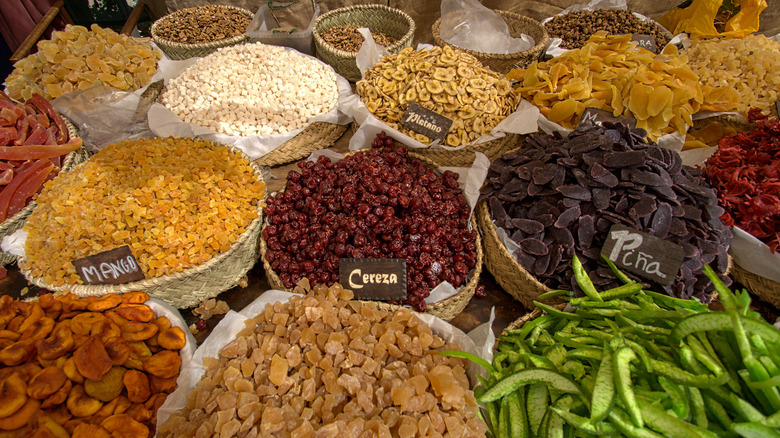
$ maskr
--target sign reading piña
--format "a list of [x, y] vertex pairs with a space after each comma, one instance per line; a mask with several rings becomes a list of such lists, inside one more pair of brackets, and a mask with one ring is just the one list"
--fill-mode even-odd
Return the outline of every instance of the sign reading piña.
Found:
[[406, 274], [406, 261], [402, 259], [389, 259], [367, 258], [360, 259], [352, 258], [341, 258], [339, 266], [339, 279], [343, 287], [352, 290], [356, 299], [373, 300], [405, 300], [407, 283]]
[[684, 259], [684, 250], [682, 246], [669, 242], [651, 235], [616, 223], [610, 229], [601, 252], [605, 256], [619, 267], [647, 279], [666, 285], [671, 284], [676, 278]]
[[144, 279], [145, 277], [131, 251], [129, 246], [125, 245], [120, 247], [93, 255], [72, 261], [78, 274], [86, 284], [123, 284]]

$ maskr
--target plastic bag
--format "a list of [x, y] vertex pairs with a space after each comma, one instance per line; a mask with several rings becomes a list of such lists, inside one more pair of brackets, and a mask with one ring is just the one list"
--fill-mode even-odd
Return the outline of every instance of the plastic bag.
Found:
[[511, 36], [507, 25], [501, 15], [482, 5], [476, 0], [441, 0], [441, 23], [440, 34], [442, 39], [452, 45], [482, 53], [507, 54], [522, 52], [535, 46], [534, 38], [523, 33], [519, 39]]
[[722, 36], [742, 38], [759, 30], [759, 15], [767, 6], [766, 0], [689, 0], [668, 12], [657, 21], [675, 35], [684, 31], [694, 38], [701, 38]]
[[315, 53], [313, 38], [313, 31], [314, 23], [320, 12], [320, 8], [319, 4], [314, 4], [314, 12], [308, 25], [305, 29], [280, 29], [284, 24], [278, 22], [273, 10], [269, 7], [268, 3], [263, 3], [248, 26], [245, 33], [249, 38], [251, 42], [261, 42], [266, 44], [290, 47], [300, 52], [313, 56]]
[[381, 58], [390, 54], [386, 48], [375, 43], [372, 35], [370, 29], [366, 28], [358, 28], [358, 30], [365, 39], [356, 55], [356, 65], [361, 72], [361, 77], [364, 78], [365, 71], [369, 69], [378, 62]]

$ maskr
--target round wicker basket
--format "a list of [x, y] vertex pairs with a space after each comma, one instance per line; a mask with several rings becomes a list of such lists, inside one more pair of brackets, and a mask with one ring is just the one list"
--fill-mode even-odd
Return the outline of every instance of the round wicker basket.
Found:
[[[4, 237], [8, 236], [24, 226], [27, 218], [32, 212], [35, 207], [35, 202], [33, 201], [26, 206], [12, 217], [8, 218], [0, 224], [0, 241]], [[70, 171], [77, 165], [87, 160], [89, 156], [87, 149], [82, 145], [80, 148], [68, 154], [64, 159], [61, 171]], [[11, 254], [0, 252], [0, 265], [4, 266], [12, 263], [17, 260], [17, 256]], [[78, 132], [75, 126], [67, 119], [63, 117], [63, 120], [68, 128], [69, 138], [78, 137]]]
[[757, 296], [762, 300], [771, 304], [776, 308], [780, 308], [780, 284], [765, 277], [757, 275], [734, 263], [732, 267], [731, 273], [734, 279], [745, 286], [749, 291]]
[[[27, 269], [19, 269], [24, 277], [32, 284], [51, 291], [63, 291], [67, 290], [80, 296], [100, 296], [110, 293], [123, 293], [135, 291], [143, 291], [177, 308], [186, 308], [194, 306], [205, 300], [216, 296], [220, 293], [236, 286], [239, 282], [255, 264], [259, 255], [258, 248], [258, 239], [263, 223], [262, 212], [263, 202], [258, 202], [257, 209], [258, 216], [248, 226], [228, 250], [215, 256], [204, 263], [174, 274], [121, 284], [88, 285], [84, 284], [56, 286], [49, 285], [41, 278], [32, 276]], [[263, 181], [261, 169], [239, 150], [233, 147], [249, 162], [258, 180]]]
[[[476, 243], [476, 253], [477, 257], [475, 266], [469, 275], [467, 282], [458, 293], [444, 300], [428, 305], [426, 312], [446, 321], [453, 319], [463, 311], [475, 293], [482, 267], [483, 259], [483, 253], [481, 241], [479, 234], [477, 232]], [[288, 291], [292, 288], [287, 288], [266, 259], [265, 255], [268, 249], [266, 242], [261, 233], [260, 238], [260, 255], [269, 285], [275, 289]], [[414, 152], [409, 152], [409, 156], [420, 159], [434, 169], [441, 166], [424, 157], [416, 155]], [[477, 226], [475, 215], [472, 215], [471, 222], [473, 228]], [[346, 153], [347, 156], [362, 152], [358, 150]], [[388, 303], [379, 303], [380, 307], [385, 306], [395, 306]]]
[[513, 149], [522, 143], [523, 135], [511, 133], [507, 133], [504, 137], [499, 138], [485, 142], [473, 144], [459, 149], [437, 148], [419, 148], [413, 149], [414, 153], [431, 160], [441, 166], [460, 167], [471, 167], [475, 159], [477, 151], [484, 154], [491, 162]]
[[314, 122], [309, 125], [301, 132], [289, 140], [263, 156], [255, 160], [255, 163], [261, 166], [275, 167], [300, 160], [309, 156], [312, 152], [329, 147], [343, 135], [349, 125], [342, 125], [325, 122]]
[[323, 40], [321, 33], [334, 26], [350, 25], [369, 28], [373, 33], [380, 32], [397, 39], [396, 43], [387, 48], [388, 52], [394, 54], [411, 45], [415, 30], [415, 23], [409, 15], [399, 10], [388, 6], [376, 4], [364, 4], [335, 9], [319, 16], [315, 22], [313, 32], [317, 57], [330, 65], [340, 74], [350, 81], [355, 82], [361, 79], [361, 73], [356, 64], [356, 58], [357, 52], [349, 52], [335, 48]]
[[[196, 57], [206, 56], [220, 48], [236, 45], [248, 41], [248, 37], [243, 33], [234, 37], [206, 43], [182, 43], [163, 38], [159, 34], [159, 30], [162, 23], [173, 18], [182, 13], [185, 9], [181, 9], [165, 16], [155, 21], [151, 28], [151, 34], [153, 42], [170, 58], [176, 60], [181, 60]], [[216, 5], [217, 7], [241, 12], [251, 19], [255, 16], [251, 11], [238, 7], [226, 5]], [[196, 6], [188, 9], [193, 9], [201, 6]]]
[[[522, 33], [531, 36], [534, 40], [535, 46], [525, 51], [509, 54], [496, 54], [484, 53], [457, 47], [474, 56], [487, 67], [499, 73], [507, 73], [510, 69], [522, 67], [531, 63], [538, 58], [549, 42], [549, 36], [547, 31], [541, 23], [528, 17], [508, 11], [496, 10], [505, 21], [509, 29], [510, 36], [519, 37]], [[432, 27], [432, 33], [435, 44], [439, 46], [450, 45], [440, 37], [441, 17], [435, 21]]]

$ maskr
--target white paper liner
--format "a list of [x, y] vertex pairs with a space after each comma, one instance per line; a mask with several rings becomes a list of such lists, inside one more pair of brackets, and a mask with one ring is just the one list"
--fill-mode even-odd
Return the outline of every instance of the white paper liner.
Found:
[[733, 237], [729, 250], [729, 254], [733, 257], [734, 262], [743, 269], [757, 275], [771, 280], [780, 283], [780, 253], [773, 253], [767, 245], [754, 236], [738, 227], [732, 227]]
[[[219, 352], [224, 346], [236, 338], [238, 333], [245, 328], [245, 321], [254, 317], [263, 311], [267, 305], [277, 302], [285, 303], [292, 297], [292, 293], [275, 290], [268, 290], [239, 312], [229, 311], [195, 352], [191, 360], [184, 364], [177, 380], [177, 389], [172, 393], [168, 397], [157, 413], [157, 424], [159, 428], [171, 414], [185, 408], [190, 393], [195, 389], [198, 382], [205, 373], [203, 362], [204, 357], [213, 357], [218, 358]], [[460, 349], [484, 358], [485, 351], [491, 354], [486, 360], [490, 361], [492, 357], [493, 334], [491, 328], [493, 315], [491, 311], [491, 320], [473, 331], [468, 335], [450, 324], [430, 314], [413, 313], [422, 321], [430, 326], [433, 333], [441, 337], [448, 342], [455, 342]], [[477, 381], [472, 377], [480, 371], [478, 366], [472, 364], [468, 370], [472, 388]]]
[[[235, 136], [218, 133], [208, 128], [184, 122], [165, 106], [159, 103], [154, 103], [148, 111], [149, 126], [153, 133], [162, 137], [170, 136], [191, 137], [198, 137], [234, 146], [242, 150], [253, 160], [264, 156], [292, 138], [306, 128], [301, 128], [282, 134], [276, 134], [257, 136]], [[352, 118], [340, 109], [340, 103], [353, 95], [349, 82], [343, 77], [334, 71], [339, 93], [338, 103], [329, 112], [310, 118], [308, 123], [325, 122], [343, 125], [350, 123]], [[151, 81], [162, 79], [167, 81], [178, 76], [201, 58], [197, 57], [179, 61], [161, 60], [158, 65], [158, 69]], [[298, 52], [285, 46], [284, 50], [294, 51], [301, 56], [308, 57], [326, 66], [333, 71], [332, 67], [312, 56]]]

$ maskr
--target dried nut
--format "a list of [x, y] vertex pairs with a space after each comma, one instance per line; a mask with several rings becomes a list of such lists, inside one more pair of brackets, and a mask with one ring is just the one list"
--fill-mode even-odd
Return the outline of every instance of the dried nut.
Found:
[[7, 418], [16, 412], [24, 406], [27, 400], [26, 384], [17, 373], [12, 373], [0, 382], [0, 418]]
[[222, 5], [203, 5], [180, 9], [160, 19], [155, 25], [155, 34], [161, 38], [178, 43], [191, 44], [209, 43], [243, 35], [247, 27], [252, 20], [252, 16], [242, 11]]
[[27, 424], [30, 419], [38, 410], [40, 406], [40, 401], [32, 398], [28, 398], [22, 407], [8, 417], [0, 418], [0, 429], [5, 430], [13, 430], [18, 429]]
[[87, 417], [96, 413], [104, 404], [98, 400], [86, 395], [82, 385], [74, 385], [69, 394], [66, 404], [69, 411], [74, 417]]
[[636, 16], [630, 11], [622, 9], [599, 9], [592, 11], [586, 10], [569, 12], [561, 15], [557, 15], [543, 25], [551, 35], [562, 39], [561, 47], [568, 49], [574, 49], [582, 47], [593, 33], [600, 31], [605, 31], [611, 34], [646, 34], [654, 36], [659, 51], [668, 43], [669, 38], [655, 22], [642, 19]]
[[[364, 40], [363, 35], [358, 31], [356, 26], [348, 25], [335, 25], [321, 32], [321, 38], [327, 43], [337, 49], [349, 52], [358, 52]], [[382, 32], [372, 30], [371, 35], [377, 45], [385, 47], [390, 47], [399, 40]]]
[[27, 389], [27, 394], [31, 397], [37, 399], [42, 400], [56, 393], [65, 383], [68, 379], [62, 370], [53, 366], [49, 366], [36, 373], [30, 380]]
[[105, 373], [111, 369], [113, 364], [101, 340], [96, 336], [90, 336], [74, 353], [73, 357], [77, 368], [80, 374], [88, 379], [97, 381], [101, 379]]

